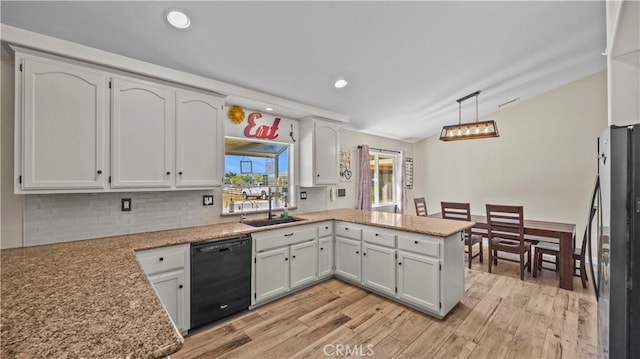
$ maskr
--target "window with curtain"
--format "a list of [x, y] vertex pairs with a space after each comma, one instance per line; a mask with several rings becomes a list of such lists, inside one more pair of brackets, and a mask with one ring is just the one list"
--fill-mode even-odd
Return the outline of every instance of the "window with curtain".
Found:
[[399, 205], [401, 194], [398, 192], [401, 190], [400, 165], [401, 161], [399, 153], [370, 149], [369, 153], [370, 163], [371, 185], [370, 190], [372, 207], [379, 207]]

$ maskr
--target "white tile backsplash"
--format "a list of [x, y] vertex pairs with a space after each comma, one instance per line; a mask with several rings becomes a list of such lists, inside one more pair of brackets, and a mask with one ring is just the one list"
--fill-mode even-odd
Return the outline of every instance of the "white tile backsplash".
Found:
[[[139, 192], [131, 193], [55, 194], [45, 195], [25, 195], [24, 224], [24, 245], [28, 246], [151, 231], [205, 225], [224, 221], [221, 216], [221, 190], [207, 191]], [[132, 212], [121, 212], [121, 198], [132, 198]], [[202, 206], [202, 197], [206, 194], [214, 194], [214, 206]]]

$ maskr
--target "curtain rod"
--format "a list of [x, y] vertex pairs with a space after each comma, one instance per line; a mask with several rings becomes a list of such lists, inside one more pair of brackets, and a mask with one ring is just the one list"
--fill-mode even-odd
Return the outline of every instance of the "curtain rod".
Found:
[[[390, 150], [378, 148], [372, 147], [368, 147], [371, 149], [381, 151], [395, 153], [400, 153], [401, 151]], [[358, 145], [357, 148], [360, 149], [363, 147], [360, 145]]]

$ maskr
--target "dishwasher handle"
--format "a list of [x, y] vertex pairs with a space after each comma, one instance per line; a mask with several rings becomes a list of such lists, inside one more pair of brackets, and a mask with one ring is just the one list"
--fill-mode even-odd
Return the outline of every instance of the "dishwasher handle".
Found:
[[212, 240], [205, 242], [195, 243], [191, 245], [192, 254], [200, 253], [215, 252], [224, 252], [233, 250], [239, 247], [251, 246], [251, 236], [238, 236], [226, 239], [218, 239]]

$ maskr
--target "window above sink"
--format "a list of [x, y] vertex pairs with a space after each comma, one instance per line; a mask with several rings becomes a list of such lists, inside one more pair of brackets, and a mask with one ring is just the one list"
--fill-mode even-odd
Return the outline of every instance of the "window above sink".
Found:
[[263, 140], [229, 137], [225, 137], [225, 144], [224, 169], [225, 175], [223, 189], [223, 214], [232, 214], [244, 212], [246, 214], [267, 211], [269, 206], [269, 192], [272, 196], [271, 209], [278, 210], [283, 209], [286, 203], [288, 207], [293, 207], [295, 198], [292, 194], [294, 189], [292, 167], [293, 156], [291, 148], [293, 144]]

